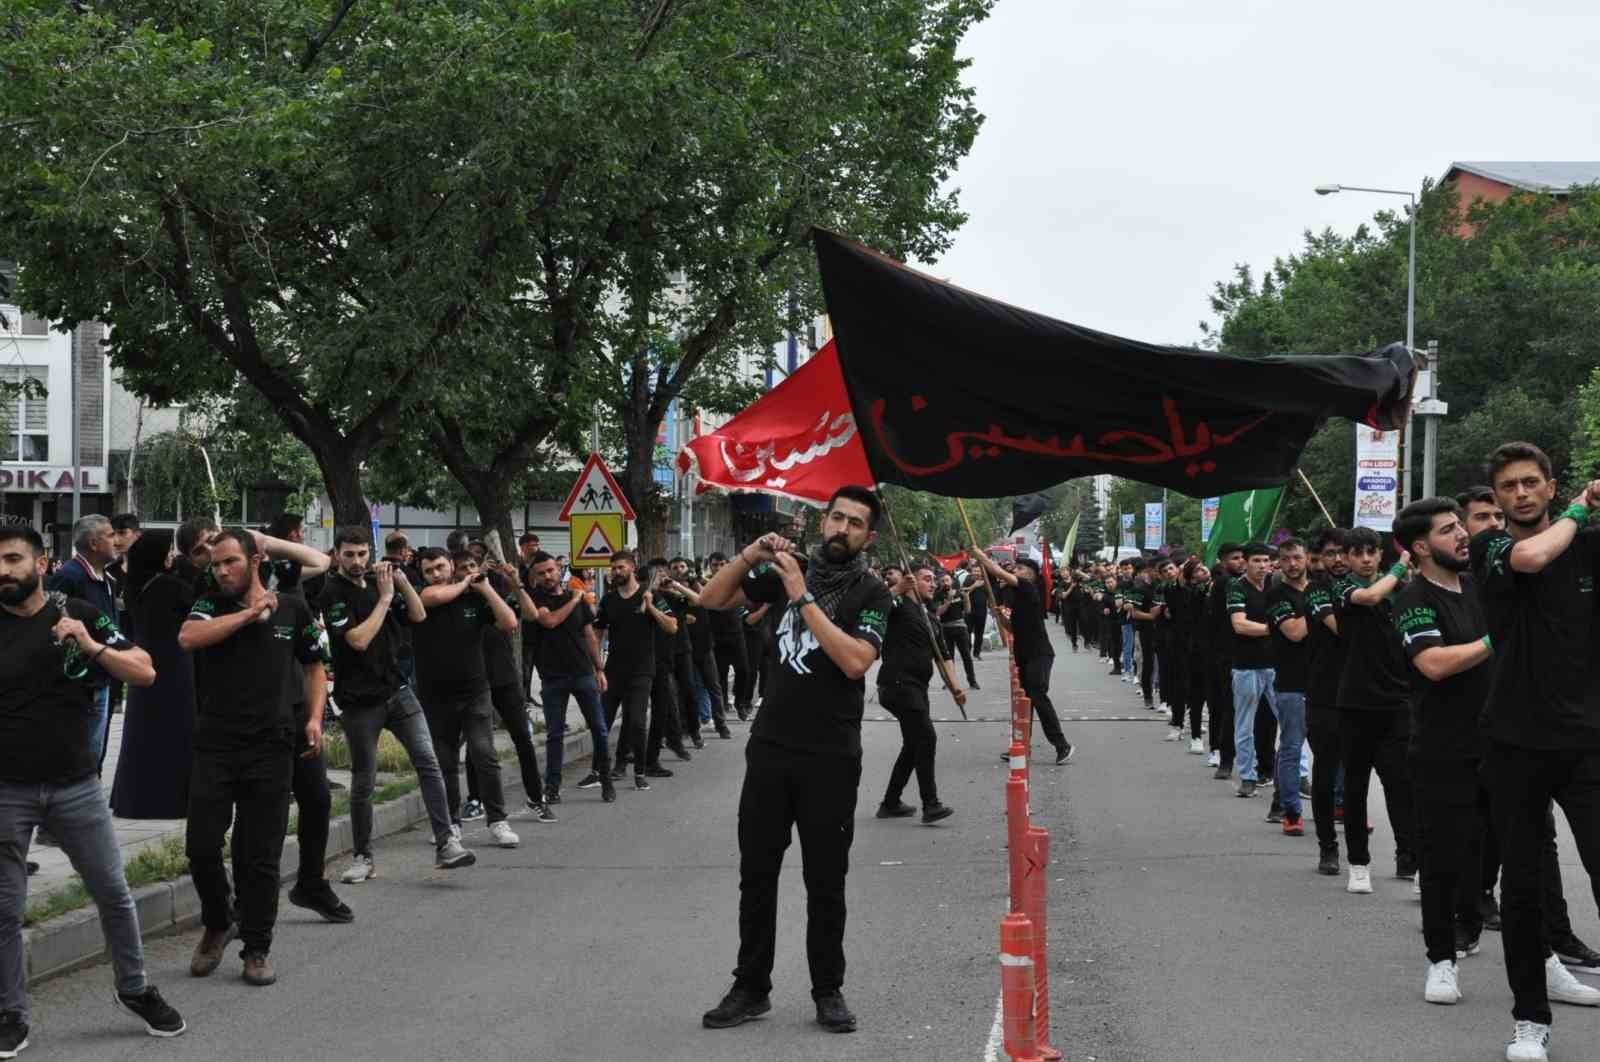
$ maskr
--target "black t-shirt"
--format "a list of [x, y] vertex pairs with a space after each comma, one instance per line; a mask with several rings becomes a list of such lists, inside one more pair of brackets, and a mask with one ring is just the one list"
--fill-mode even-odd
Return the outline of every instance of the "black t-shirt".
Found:
[[1426, 649], [1480, 642], [1489, 629], [1473, 577], [1463, 574], [1459, 593], [1440, 586], [1421, 576], [1415, 578], [1395, 596], [1396, 622], [1411, 669], [1411, 757], [1418, 760], [1455, 762], [1476, 761], [1480, 756], [1479, 719], [1486, 701], [1492, 667], [1489, 661], [1435, 683], [1415, 668], [1414, 659]]
[[[1307, 596], [1309, 589], [1305, 592], [1297, 590], [1284, 580], [1268, 589], [1268, 624], [1270, 628], [1275, 672], [1275, 689], [1282, 692], [1305, 693], [1308, 688], [1310, 624]], [[1289, 639], [1283, 631], [1283, 624], [1296, 618], [1306, 619], [1308, 628], [1306, 636], [1297, 642]]]
[[934, 659], [950, 659], [949, 650], [945, 645], [940, 624], [933, 619], [926, 608], [908, 597], [895, 598], [882, 647], [881, 664], [877, 679], [880, 686], [908, 683], [926, 687], [934, 675]]
[[[678, 633], [669, 633], [659, 624], [652, 620], [655, 668], [664, 671], [672, 671], [677, 650]], [[657, 590], [652, 599], [656, 610], [678, 621], [678, 631], [683, 631], [685, 610], [683, 600]]]
[[455, 701], [473, 697], [489, 689], [484, 643], [486, 633], [494, 631], [495, 617], [491, 607], [478, 590], [470, 588], [448, 603], [426, 606], [426, 619], [416, 626], [413, 642], [418, 692], [425, 701]]
[[1203, 619], [1207, 632], [1210, 651], [1217, 657], [1219, 663], [1231, 667], [1234, 637], [1227, 607], [1229, 585], [1234, 577], [1230, 576], [1220, 566], [1213, 573]]
[[31, 784], [66, 784], [95, 776], [99, 762], [90, 754], [96, 722], [96, 691], [111, 680], [98, 665], [91, 664], [74, 639], [57, 644], [51, 631], [64, 615], [82, 622], [94, 640], [115, 651], [134, 647], [111, 619], [89, 602], [47, 592], [45, 606], [31, 617], [19, 617], [0, 608], [0, 736], [0, 782]]
[[970, 576], [958, 585], [964, 586], [974, 581], [976, 585], [971, 594], [967, 599], [970, 613], [975, 616], [985, 613], [988, 607], [988, 590], [982, 576]]
[[687, 619], [693, 620], [688, 625], [690, 649], [695, 658], [699, 658], [712, 651], [711, 623], [709, 610], [699, 605], [692, 605], [688, 610]]
[[1248, 621], [1265, 624], [1268, 620], [1267, 609], [1268, 599], [1266, 586], [1259, 590], [1243, 575], [1229, 581], [1226, 593], [1226, 608], [1231, 635], [1231, 648], [1229, 657], [1235, 670], [1261, 670], [1274, 668], [1274, 649], [1270, 635], [1259, 637], [1246, 636], [1231, 631], [1233, 615], [1244, 615]]
[[1503, 744], [1536, 749], [1600, 749], [1600, 678], [1595, 669], [1600, 656], [1600, 624], [1596, 623], [1595, 575], [1600, 566], [1600, 527], [1579, 533], [1567, 550], [1537, 574], [1518, 573], [1511, 569], [1510, 555], [1514, 542], [1506, 531], [1482, 532], [1471, 545], [1495, 655], [1491, 684], [1482, 722], [1483, 736]]
[[1014, 639], [1014, 653], [1018, 658], [1032, 659], [1055, 655], [1048, 637], [1043, 606], [1038, 585], [1019, 578], [1015, 587], [1011, 587], [1011, 623]]
[[[249, 623], [221, 642], [194, 652], [196, 703], [195, 743], [199, 746], [248, 743], [263, 740], [288, 741], [295, 724], [294, 706], [304, 700], [304, 666], [322, 661], [321, 635], [309, 606], [298, 596], [282, 595], [269, 621]], [[239, 600], [219, 593], [203, 595], [192, 606], [189, 619], [209, 623], [241, 611]]]
[[[766, 696], [752, 728], [752, 738], [802, 751], [837, 754], [859, 759], [861, 755], [860, 732], [864, 703], [865, 679], [848, 679], [823, 649], [805, 623], [801, 609], [790, 607], [780, 576], [768, 565], [747, 576], [742, 585], [746, 597], [757, 604], [769, 602], [781, 613], [776, 640], [777, 663]], [[834, 612], [833, 623], [850, 636], [868, 641], [881, 655], [892, 599], [885, 584], [866, 573], [844, 595]]]
[[[490, 689], [508, 685], [521, 685], [521, 676], [514, 654], [512, 639], [518, 636], [517, 632], [509, 633], [501, 632], [494, 622], [491, 610], [491, 621], [482, 633], [482, 645], [487, 679]], [[500, 572], [491, 570], [487, 573], [490, 584], [519, 620], [519, 631], [521, 612], [520, 599], [516, 583]]]
[[941, 589], [935, 592], [933, 603], [933, 610], [938, 617], [938, 624], [947, 627], [964, 627], [966, 623], [965, 601], [959, 589], [953, 588], [947, 590]]
[[305, 596], [302, 587], [302, 569], [299, 563], [293, 560], [268, 558], [263, 560], [261, 567], [261, 578], [265, 588], [280, 594], [291, 594], [304, 600]]
[[655, 634], [658, 626], [647, 610], [642, 607], [642, 595], [645, 591], [641, 587], [626, 598], [614, 589], [601, 599], [594, 625], [595, 629], [607, 631], [607, 650], [605, 670], [609, 680], [641, 676], [653, 676], [655, 663]]
[[342, 709], [386, 701], [406, 683], [397, 662], [407, 616], [405, 595], [396, 590], [387, 616], [364, 652], [352, 648], [347, 641], [348, 633], [366, 621], [378, 605], [379, 593], [374, 580], [368, 579], [364, 586], [357, 585], [341, 574], [333, 573], [327, 579], [317, 605], [327, 625], [335, 673], [335, 693]]
[[722, 645], [737, 642], [743, 638], [743, 621], [748, 612], [744, 607], [710, 610], [710, 631], [715, 644]]
[[[586, 600], [581, 599], [560, 625], [551, 629], [541, 627], [537, 643], [536, 665], [542, 680], [583, 676], [593, 673], [593, 664], [588, 652], [588, 642], [585, 629], [594, 623], [594, 614]], [[558, 611], [568, 603], [571, 595], [565, 591], [551, 592], [540, 589], [530, 595], [535, 604], [543, 610]]]
[[[1149, 613], [1156, 602], [1156, 590], [1152, 582], [1142, 579], [1136, 578], [1127, 599], [1136, 611]], [[1134, 620], [1137, 631], [1150, 635], [1154, 629], [1154, 621], [1145, 619]]]
[[1323, 576], [1311, 581], [1306, 597], [1308, 615], [1310, 664], [1308, 690], [1308, 707], [1311, 711], [1338, 707], [1338, 690], [1345, 659], [1345, 643], [1342, 636], [1328, 629], [1326, 618], [1336, 615], [1331, 581]]
[[1334, 586], [1333, 596], [1339, 627], [1347, 649], [1337, 697], [1339, 707], [1346, 710], [1402, 711], [1408, 707], [1410, 699], [1409, 669], [1394, 620], [1394, 592], [1375, 605], [1359, 605], [1352, 599], [1355, 592], [1370, 585], [1351, 573], [1341, 578]]

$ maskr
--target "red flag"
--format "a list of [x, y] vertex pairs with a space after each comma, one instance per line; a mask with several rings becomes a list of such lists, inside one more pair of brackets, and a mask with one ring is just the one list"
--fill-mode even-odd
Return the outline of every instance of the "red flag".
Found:
[[967, 551], [961, 551], [954, 554], [946, 556], [933, 555], [935, 559], [946, 572], [953, 572], [967, 562], [968, 556]]
[[1047, 539], [1041, 529], [1039, 544], [1042, 555], [1041, 568], [1041, 579], [1043, 590], [1047, 600], [1053, 586], [1053, 571], [1051, 554]]
[[723, 426], [689, 441], [675, 461], [681, 472], [695, 472], [701, 479], [700, 491], [715, 488], [778, 494], [824, 506], [838, 487], [848, 484], [874, 486], [839, 367], [835, 344], [830, 341], [786, 380]]

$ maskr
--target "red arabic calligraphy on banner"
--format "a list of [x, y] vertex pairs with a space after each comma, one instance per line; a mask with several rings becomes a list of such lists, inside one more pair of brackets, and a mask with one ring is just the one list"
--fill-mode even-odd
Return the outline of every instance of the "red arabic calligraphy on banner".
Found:
[[839, 486], [873, 484], [838, 364], [836, 349], [831, 340], [784, 382], [720, 428], [690, 440], [678, 456], [677, 465], [684, 473], [695, 472], [702, 481], [698, 489], [745, 490], [779, 494], [822, 506]]

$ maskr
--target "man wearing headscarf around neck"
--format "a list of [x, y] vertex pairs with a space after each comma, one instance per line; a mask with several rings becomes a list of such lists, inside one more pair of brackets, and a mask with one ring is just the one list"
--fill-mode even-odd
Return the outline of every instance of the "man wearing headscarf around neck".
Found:
[[767, 603], [784, 610], [776, 632], [777, 667], [746, 748], [747, 770], [740, 799], [738, 832], [741, 857], [740, 946], [732, 990], [702, 1020], [707, 1028], [730, 1028], [768, 1012], [776, 934], [779, 874], [792, 829], [798, 827], [808, 899], [808, 958], [818, 1024], [833, 1032], [853, 1032], [857, 1025], [841, 994], [844, 973], [845, 883], [862, 759], [861, 732], [866, 674], [881, 652], [892, 600], [888, 588], [868, 571], [864, 550], [875, 541], [881, 503], [867, 487], [845, 486], [834, 493], [821, 522], [822, 545], [802, 564], [788, 541], [773, 533], [760, 538], [718, 571], [700, 597], [709, 610]]

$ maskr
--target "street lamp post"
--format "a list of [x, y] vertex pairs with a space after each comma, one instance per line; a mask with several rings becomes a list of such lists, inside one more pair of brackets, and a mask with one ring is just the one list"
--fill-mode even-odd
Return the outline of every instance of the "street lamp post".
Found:
[[[1406, 334], [1407, 350], [1415, 353], [1415, 293], [1417, 218], [1418, 213], [1416, 194], [1410, 191], [1334, 184], [1326, 184], [1315, 187], [1317, 195], [1328, 195], [1346, 191], [1404, 196], [1410, 201], [1410, 210]], [[1402, 504], [1409, 504], [1412, 499], [1412, 482], [1410, 468], [1412, 453], [1412, 412], [1409, 408], [1403, 438], [1403, 455], [1401, 472]], [[1426, 432], [1428, 445], [1425, 457], [1425, 493], [1431, 497], [1435, 456], [1433, 449], [1437, 430]], [[1432, 399], [1432, 388], [1437, 382], [1430, 380], [1428, 399]]]

